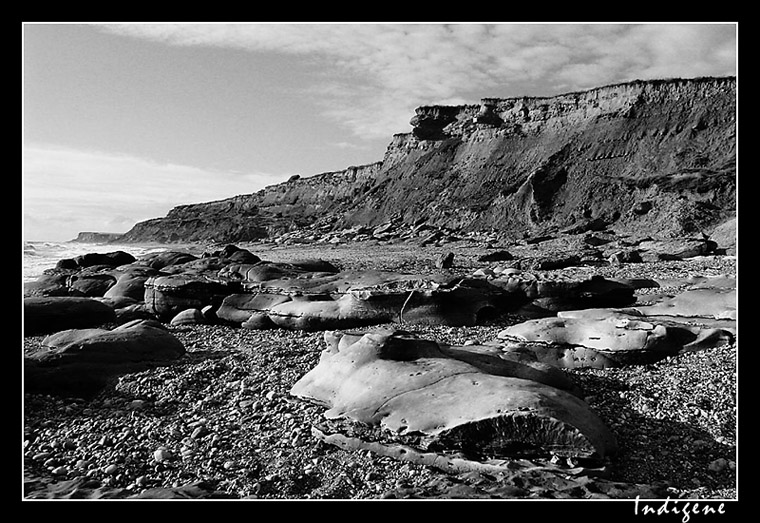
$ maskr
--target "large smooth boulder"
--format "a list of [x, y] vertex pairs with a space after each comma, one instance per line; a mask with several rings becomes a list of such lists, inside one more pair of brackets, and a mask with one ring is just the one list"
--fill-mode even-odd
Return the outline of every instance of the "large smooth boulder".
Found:
[[153, 320], [137, 320], [109, 330], [98, 328], [65, 330], [45, 337], [39, 350], [24, 358], [24, 390], [28, 393], [41, 393], [71, 396], [90, 396], [98, 392], [115, 376], [144, 369], [153, 364], [169, 362], [181, 357], [185, 352], [184, 346], [175, 336], [159, 323]]
[[116, 317], [113, 308], [107, 304], [93, 298], [64, 296], [49, 297], [30, 297], [24, 298], [23, 310], [24, 336], [48, 333], [64, 329], [92, 327], [115, 321]]
[[[327, 348], [322, 353], [318, 365], [298, 381], [291, 389], [292, 395], [327, 406], [326, 417], [345, 419], [380, 428], [391, 438], [419, 436], [418, 445], [428, 450], [455, 450], [495, 456], [560, 454], [569, 456], [602, 457], [615, 452], [617, 448], [614, 436], [587, 404], [572, 393], [534, 379], [541, 374], [540, 367], [527, 368], [512, 359], [496, 374], [443, 351], [435, 342], [421, 340], [399, 332], [380, 331], [359, 336], [343, 336], [338, 333], [325, 333]], [[546, 381], [554, 379], [547, 372]]]
[[130, 298], [139, 301], [143, 301], [145, 294], [145, 283], [149, 278], [158, 274], [157, 270], [139, 266], [131, 266], [122, 270], [117, 270], [110, 272], [116, 279], [115, 284], [102, 295], [106, 298]]

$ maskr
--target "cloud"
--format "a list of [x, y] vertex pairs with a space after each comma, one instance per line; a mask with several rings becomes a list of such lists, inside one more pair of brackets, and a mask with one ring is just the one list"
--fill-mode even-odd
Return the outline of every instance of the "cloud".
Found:
[[295, 55], [322, 63], [321, 73], [307, 89], [318, 95], [323, 113], [363, 137], [380, 138], [406, 131], [415, 106], [462, 100], [476, 103], [480, 98], [559, 94], [627, 80], [736, 74], [736, 26], [731, 24], [496, 24], [273, 24], [115, 24], [103, 26], [103, 31], [180, 46], [210, 46]]
[[22, 205], [25, 239], [36, 240], [64, 241], [73, 238], [81, 231], [124, 232], [137, 222], [165, 215], [172, 208], [181, 204], [210, 201], [255, 192], [267, 185], [285, 180], [260, 173], [246, 174], [205, 170], [194, 167], [172, 164], [163, 164], [135, 157], [43, 145], [26, 145], [23, 150], [22, 169]]

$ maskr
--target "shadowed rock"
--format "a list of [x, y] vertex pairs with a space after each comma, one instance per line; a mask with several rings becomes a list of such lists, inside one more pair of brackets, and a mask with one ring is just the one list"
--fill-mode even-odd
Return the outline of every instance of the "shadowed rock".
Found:
[[42, 343], [43, 347], [24, 359], [24, 392], [88, 397], [96, 393], [117, 375], [144, 369], [153, 364], [175, 360], [185, 353], [184, 345], [159, 323], [153, 320], [137, 320], [112, 329], [75, 329], [65, 330], [46, 337]]
[[114, 309], [105, 303], [92, 298], [83, 297], [57, 296], [55, 297], [32, 297], [24, 298], [23, 316], [25, 336], [48, 333], [64, 329], [92, 327], [115, 321]]

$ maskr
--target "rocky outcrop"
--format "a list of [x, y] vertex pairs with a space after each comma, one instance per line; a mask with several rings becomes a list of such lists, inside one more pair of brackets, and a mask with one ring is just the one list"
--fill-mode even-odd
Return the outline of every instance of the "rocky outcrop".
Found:
[[243, 241], [276, 236], [289, 230], [323, 226], [336, 231], [361, 226], [376, 227], [391, 220], [411, 226], [419, 224], [468, 231], [497, 231], [508, 237], [571, 228], [594, 220], [620, 230], [665, 236], [706, 234], [736, 215], [736, 81], [733, 77], [638, 81], [550, 97], [488, 98], [474, 105], [418, 107], [412, 121], [412, 133], [394, 135], [381, 162], [292, 180], [254, 193], [214, 202], [176, 207], [165, 217], [141, 223], [123, 236], [122, 241]]
[[119, 241], [123, 233], [88, 232], [80, 232], [75, 239], [71, 240], [72, 242], [85, 243], [107, 243]]

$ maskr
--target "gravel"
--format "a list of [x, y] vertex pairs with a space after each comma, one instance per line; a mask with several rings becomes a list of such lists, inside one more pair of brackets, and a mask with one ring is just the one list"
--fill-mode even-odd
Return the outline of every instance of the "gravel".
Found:
[[[124, 375], [92, 400], [63, 399], [40, 395], [24, 395], [24, 498], [112, 498], [145, 497], [299, 499], [351, 499], [433, 497], [487, 497], [549, 498], [554, 497], [635, 497], [652, 485], [672, 498], [736, 499], [737, 352], [735, 344], [672, 357], [654, 364], [602, 370], [567, 370], [583, 389], [588, 403], [616, 434], [622, 451], [608, 464], [609, 476], [591, 488], [586, 479], [559, 485], [555, 479], [512, 480], [508, 485], [488, 476], [457, 475], [361, 450], [347, 450], [323, 443], [311, 434], [311, 426], [322, 423], [324, 408], [289, 397], [290, 386], [316, 365], [324, 345], [321, 333], [276, 330], [258, 331], [222, 326], [167, 326], [184, 344], [188, 353], [173, 364]], [[705, 257], [698, 260], [576, 269], [610, 277], [682, 278], [698, 275], [735, 274], [735, 259], [727, 257]], [[395, 325], [444, 343], [460, 344], [493, 340], [500, 329], [521, 319], [506, 314], [484, 326], [460, 328], [411, 325]], [[429, 267], [409, 254], [394, 268]], [[25, 352], [38, 347], [43, 337], [24, 338]], [[373, 254], [366, 251], [348, 262], [358, 267]], [[289, 255], [307, 257], [312, 253], [300, 251]], [[473, 263], [462, 270], [489, 265]]]

